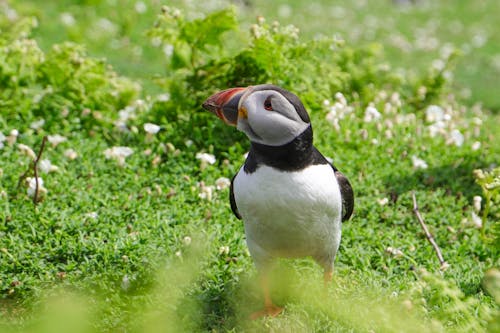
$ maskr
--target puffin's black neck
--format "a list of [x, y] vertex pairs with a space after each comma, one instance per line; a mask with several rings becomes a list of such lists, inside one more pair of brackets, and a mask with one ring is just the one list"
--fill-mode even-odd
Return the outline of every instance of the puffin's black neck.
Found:
[[312, 128], [310, 125], [308, 128], [290, 143], [280, 146], [272, 146], [251, 142], [251, 148], [244, 166], [244, 170], [248, 173], [252, 173], [257, 169], [259, 165], [266, 165], [285, 171], [295, 171], [300, 170], [312, 164], [316, 164], [315, 161], [318, 157], [317, 152], [313, 145], [313, 137]]

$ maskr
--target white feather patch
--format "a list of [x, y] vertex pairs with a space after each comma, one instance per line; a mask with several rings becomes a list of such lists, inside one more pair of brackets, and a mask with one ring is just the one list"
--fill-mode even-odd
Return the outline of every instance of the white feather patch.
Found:
[[342, 207], [340, 190], [332, 168], [327, 164], [310, 166], [297, 172], [285, 172], [266, 166], [259, 166], [255, 172], [248, 174], [241, 168], [234, 181], [234, 192], [236, 204], [244, 222], [248, 246], [257, 266], [275, 257], [295, 257], [312, 256], [323, 265], [328, 265], [332, 264], [340, 242], [341, 228], [341, 213]]

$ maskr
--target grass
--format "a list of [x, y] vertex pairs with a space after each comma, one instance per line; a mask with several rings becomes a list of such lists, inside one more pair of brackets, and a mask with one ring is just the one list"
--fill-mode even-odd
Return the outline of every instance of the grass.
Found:
[[[344, 224], [334, 283], [326, 291], [322, 289], [320, 268], [310, 260], [281, 261], [273, 274], [273, 293], [277, 302], [287, 309], [279, 318], [248, 321], [248, 314], [259, 307], [262, 301], [252, 261], [246, 248], [242, 223], [230, 213], [227, 188], [212, 191], [212, 201], [200, 198], [204, 186], [213, 186], [220, 177], [231, 178], [241, 165], [249, 145], [242, 136], [235, 133], [220, 141], [212, 138], [231, 132], [210, 115], [200, 115], [206, 120], [190, 135], [179, 137], [181, 125], [161, 116], [162, 131], [155, 135], [144, 134], [142, 117], [133, 122], [134, 132], [72, 130], [52, 117], [41, 129], [33, 129], [21, 119], [11, 123], [0, 113], [0, 131], [6, 134], [15, 127], [21, 131], [17, 141], [37, 150], [43, 137], [56, 127], [68, 140], [56, 146], [48, 145], [42, 155], [60, 169], [42, 175], [48, 192], [36, 207], [23, 186], [18, 187], [19, 176], [29, 167], [30, 158], [22, 154], [16, 145], [5, 145], [0, 154], [0, 327], [3, 331], [52, 332], [73, 330], [81, 332], [106, 331], [144, 332], [185, 331], [312, 331], [336, 332], [495, 331], [499, 302], [487, 294], [482, 281], [485, 270], [499, 266], [498, 245], [483, 237], [470, 221], [474, 195], [481, 195], [481, 188], [473, 182], [472, 170], [498, 164], [500, 157], [497, 115], [482, 110], [474, 114], [484, 120], [476, 137], [471, 120], [473, 109], [453, 113], [453, 121], [466, 136], [463, 146], [447, 145], [445, 136], [429, 136], [423, 110], [404, 121], [397, 121], [397, 114], [383, 114], [383, 124], [364, 123], [362, 106], [354, 105], [358, 113], [342, 121], [339, 132], [325, 119], [327, 108], [311, 110], [316, 146], [350, 178], [356, 193], [355, 218]], [[92, 56], [106, 56], [120, 73], [142, 82], [144, 94], [153, 96], [160, 90], [151, 79], [165, 68], [159, 50], [149, 46], [143, 31], [151, 26], [159, 5], [148, 5], [145, 14], [130, 16], [136, 2], [121, 6], [111, 1], [60, 1], [41, 6], [36, 2], [13, 3], [18, 12], [37, 14], [40, 19], [36, 37], [44, 48], [67, 39], [86, 44]], [[404, 10], [373, 7], [372, 16], [391, 15], [410, 34], [413, 20], [425, 23], [424, 17], [459, 11], [467, 22], [478, 19], [474, 11], [461, 2], [456, 7], [417, 7]], [[411, 191], [416, 193], [421, 212], [451, 268], [443, 272], [412, 211]], [[329, 18], [310, 19], [314, 8], [308, 11], [294, 1], [289, 17], [279, 20], [295, 22], [310, 36], [320, 32]], [[265, 12], [271, 21], [281, 2], [266, 6], [257, 1], [241, 13], [246, 26], [255, 12]], [[118, 23], [118, 32], [91, 37], [92, 28], [103, 16]], [[134, 150], [122, 166], [103, 152], [112, 146], [128, 146]], [[361, 25], [349, 13], [336, 29], [366, 29], [366, 15], [359, 11]], [[62, 28], [58, 18], [60, 12], [72, 12], [78, 23], [71, 28]], [[195, 157], [201, 151], [215, 154], [216, 164], [204, 165]], [[492, 209], [486, 231], [490, 238], [498, 216], [498, 208]], [[414, 154], [428, 163], [428, 169], [416, 169], [411, 162]], [[487, 59], [498, 51], [488, 43], [478, 50]], [[433, 54], [409, 53], [425, 67]], [[488, 90], [489, 85], [479, 79], [458, 83], [467, 87], [477, 84]], [[398, 58], [396, 51], [387, 46], [388, 62]], [[65, 156], [67, 148], [78, 153], [76, 160]], [[390, 255], [388, 247], [400, 250], [402, 255]], [[476, 140], [482, 144], [480, 150], [471, 148]], [[470, 103], [481, 101], [473, 92]], [[485, 92], [493, 108], [496, 100]], [[482, 18], [486, 30], [490, 18]], [[391, 128], [391, 139], [384, 133]], [[304, 21], [296, 19], [300, 12]]]

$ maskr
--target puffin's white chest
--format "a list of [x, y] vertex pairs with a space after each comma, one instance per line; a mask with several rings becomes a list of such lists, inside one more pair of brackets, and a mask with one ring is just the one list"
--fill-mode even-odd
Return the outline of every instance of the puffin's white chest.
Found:
[[339, 187], [332, 168], [328, 164], [311, 166], [296, 172], [285, 172], [266, 166], [259, 166], [255, 172], [248, 174], [242, 168], [235, 178], [233, 187], [236, 204], [244, 222], [247, 241], [251, 254], [257, 260], [272, 257], [292, 257], [311, 256], [316, 257], [335, 256], [340, 240], [341, 214], [341, 200]]

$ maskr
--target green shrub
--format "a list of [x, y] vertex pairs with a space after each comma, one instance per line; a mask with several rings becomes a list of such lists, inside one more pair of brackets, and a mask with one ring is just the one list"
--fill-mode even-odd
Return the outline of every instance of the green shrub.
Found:
[[0, 104], [1, 120], [8, 122], [10, 126], [23, 130], [35, 119], [45, 119], [47, 129], [59, 130], [64, 126], [74, 129], [79, 129], [100, 131], [109, 127], [117, 117], [117, 112], [132, 102], [140, 93], [140, 86], [129, 79], [119, 76], [102, 60], [89, 57], [82, 46], [69, 43], [54, 45], [50, 51], [45, 53], [40, 49], [35, 40], [30, 38], [31, 29], [37, 25], [35, 19], [22, 19], [9, 25], [5, 23], [1, 26], [0, 43]]

